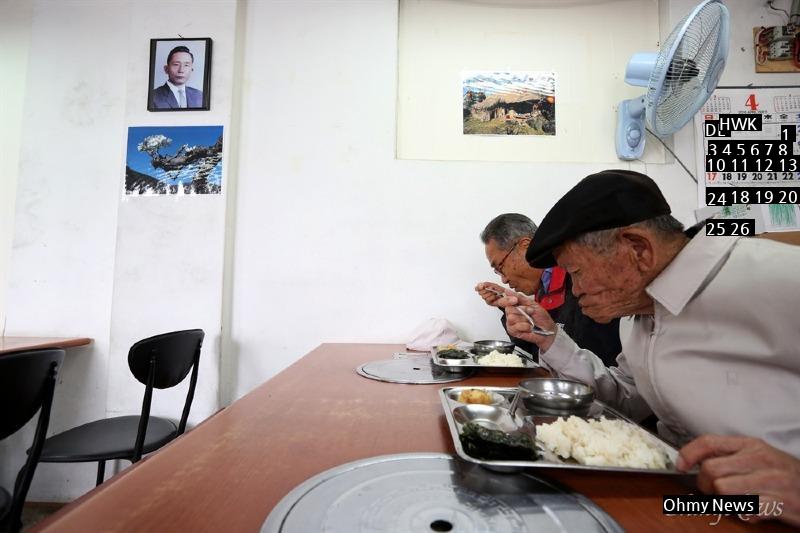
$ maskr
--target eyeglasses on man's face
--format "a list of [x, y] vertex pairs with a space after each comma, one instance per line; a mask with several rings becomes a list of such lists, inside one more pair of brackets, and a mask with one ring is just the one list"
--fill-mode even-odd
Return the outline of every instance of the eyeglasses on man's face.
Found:
[[493, 269], [495, 273], [499, 276], [504, 276], [503, 269], [504, 264], [510, 255], [514, 250], [519, 243], [518, 240], [504, 256], [501, 260]]

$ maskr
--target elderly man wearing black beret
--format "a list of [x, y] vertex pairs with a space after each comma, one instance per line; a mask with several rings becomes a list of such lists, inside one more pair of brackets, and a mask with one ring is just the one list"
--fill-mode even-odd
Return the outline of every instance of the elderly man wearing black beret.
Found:
[[634, 316], [633, 326], [614, 367], [606, 368], [594, 354], [577, 346], [534, 301], [509, 297], [502, 303], [510, 307], [521, 302], [540, 328], [557, 330], [554, 336], [532, 334], [530, 324], [511, 307], [506, 308], [509, 334], [538, 344], [540, 361], [558, 375], [593, 385], [598, 397], [639, 421], [652, 412], [659, 418], [659, 434], [682, 448], [678, 468], [686, 470], [700, 464], [699, 489], [722, 494], [759, 494], [762, 502], [780, 502], [781, 519], [800, 527], [800, 314], [800, 248], [763, 239], [709, 236], [698, 226], [684, 231], [655, 183], [646, 175], [624, 170], [608, 170], [586, 177], [560, 199], [544, 218], [525, 257], [533, 267], [544, 268], [558, 264], [572, 276], [572, 290], [585, 314], [600, 323], [624, 316]]

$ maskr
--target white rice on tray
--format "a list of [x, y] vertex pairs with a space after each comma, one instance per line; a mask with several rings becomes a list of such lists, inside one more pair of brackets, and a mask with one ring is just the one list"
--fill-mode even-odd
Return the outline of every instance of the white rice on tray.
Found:
[[518, 367], [524, 367], [525, 365], [520, 357], [513, 354], [507, 354], [501, 353], [497, 350], [493, 350], [488, 354], [478, 359], [477, 361], [479, 365], [486, 366]]
[[666, 452], [659, 446], [648, 439], [641, 429], [622, 420], [614, 420], [603, 418], [586, 420], [573, 415], [566, 419], [561, 418], [550, 424], [537, 425], [536, 439], [547, 449], [564, 458], [571, 457], [582, 465], [658, 469], [666, 469], [667, 459]]

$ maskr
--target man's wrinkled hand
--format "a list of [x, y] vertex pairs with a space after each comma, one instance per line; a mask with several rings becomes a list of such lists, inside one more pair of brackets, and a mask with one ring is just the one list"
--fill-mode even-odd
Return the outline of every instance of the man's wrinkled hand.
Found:
[[497, 284], [490, 282], [483, 282], [476, 285], [475, 290], [488, 305], [500, 308], [506, 307], [510, 305], [517, 305], [521, 302], [533, 301], [531, 299], [521, 294]]
[[[535, 343], [542, 352], [546, 352], [555, 340], [555, 335], [546, 336], [532, 333], [532, 327], [529, 321], [516, 309], [512, 306], [507, 306], [505, 310], [506, 316], [506, 325], [508, 333], [513, 337]], [[555, 331], [557, 326], [547, 311], [530, 298], [524, 302], [520, 302], [524, 311], [528, 313], [539, 328], [547, 330]]]
[[772, 512], [743, 516], [744, 520], [753, 521], [775, 518], [800, 528], [800, 460], [756, 438], [737, 436], [703, 435], [681, 448], [677, 466], [678, 470], [687, 471], [696, 465], [700, 466], [697, 483], [702, 492], [724, 495], [745, 494], [758, 494], [761, 508]]

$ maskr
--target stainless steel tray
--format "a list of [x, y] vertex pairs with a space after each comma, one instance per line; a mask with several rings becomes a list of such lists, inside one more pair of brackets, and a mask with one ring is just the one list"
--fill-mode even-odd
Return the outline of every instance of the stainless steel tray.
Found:
[[[518, 388], [512, 387], [473, 386], [467, 387], [445, 387], [440, 390], [440, 397], [457, 455], [463, 460], [478, 464], [493, 470], [510, 472], [528, 468], [561, 468], [583, 470], [654, 474], [685, 475], [684, 471], [679, 473], [675, 468], [678, 452], [674, 447], [642, 428], [643, 434], [665, 450], [668, 460], [668, 469], [650, 469], [619, 467], [591, 466], [583, 465], [571, 460], [566, 460], [536, 444], [540, 459], [535, 461], [515, 460], [506, 461], [477, 459], [467, 454], [464, 450], [459, 436], [462, 424], [455, 419], [453, 412], [455, 408], [465, 405], [453, 399], [464, 389], [481, 389], [502, 395], [510, 401]], [[518, 428], [527, 423], [537, 424], [554, 422], [560, 415], [534, 413], [530, 411], [520, 402], [513, 422]], [[602, 415], [607, 418], [624, 420], [639, 427], [636, 423], [602, 402], [595, 400], [589, 411], [579, 416], [583, 418], [596, 418]], [[570, 416], [568, 413], [560, 416]]]
[[482, 356], [475, 355], [470, 348], [462, 348], [471, 356], [465, 359], [448, 359], [439, 357], [437, 349], [434, 347], [431, 351], [431, 360], [433, 364], [450, 372], [464, 372], [473, 369], [499, 370], [509, 372], [522, 372], [532, 369], [539, 368], [538, 364], [526, 358], [526, 354], [517, 349], [514, 353], [522, 360], [525, 365], [524, 367], [517, 367], [482, 365], [476, 361]]

